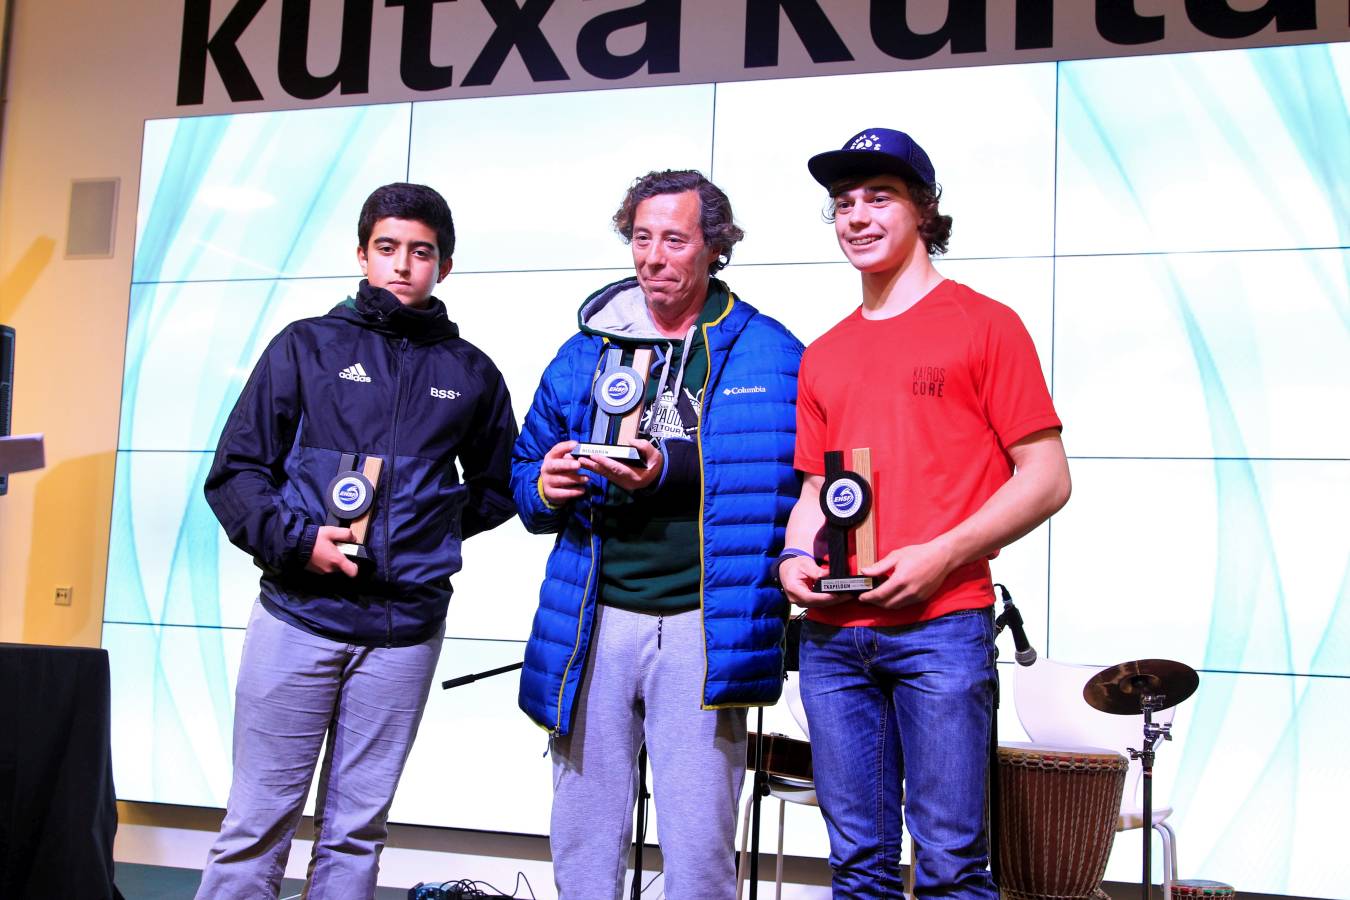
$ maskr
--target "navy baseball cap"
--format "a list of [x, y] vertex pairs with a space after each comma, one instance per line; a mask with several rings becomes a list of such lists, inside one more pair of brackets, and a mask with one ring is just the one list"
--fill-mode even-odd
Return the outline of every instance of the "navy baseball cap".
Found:
[[927, 154], [913, 138], [903, 132], [884, 128], [873, 128], [860, 132], [848, 140], [840, 150], [821, 153], [812, 157], [807, 164], [811, 175], [826, 188], [843, 179], [893, 173], [914, 178], [928, 186], [936, 183], [934, 168]]

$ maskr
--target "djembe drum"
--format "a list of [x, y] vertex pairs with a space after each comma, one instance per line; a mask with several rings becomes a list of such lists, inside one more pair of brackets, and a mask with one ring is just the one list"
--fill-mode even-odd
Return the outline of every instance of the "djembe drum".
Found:
[[1000, 866], [1002, 896], [1008, 900], [1059, 900], [1097, 897], [1114, 838], [1128, 764], [1125, 756], [1109, 750], [1088, 747], [1064, 748], [1009, 742], [998, 746], [999, 844], [997, 849]]

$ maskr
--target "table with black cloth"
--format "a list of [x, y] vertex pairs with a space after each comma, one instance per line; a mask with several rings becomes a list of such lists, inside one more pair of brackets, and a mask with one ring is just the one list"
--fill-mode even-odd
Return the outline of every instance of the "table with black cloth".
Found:
[[107, 651], [100, 649], [0, 643], [0, 898], [114, 898], [112, 849], [117, 822], [110, 747], [110, 683]]

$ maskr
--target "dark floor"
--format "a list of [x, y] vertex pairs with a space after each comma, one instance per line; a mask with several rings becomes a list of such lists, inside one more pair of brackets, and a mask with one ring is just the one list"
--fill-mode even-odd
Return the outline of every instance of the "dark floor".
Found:
[[[115, 868], [115, 883], [126, 900], [191, 900], [200, 882], [202, 872], [198, 870], [118, 862]], [[380, 886], [375, 895], [376, 900], [406, 900], [408, 890]], [[280, 895], [281, 900], [298, 897], [303, 884], [299, 879], [284, 879]]]

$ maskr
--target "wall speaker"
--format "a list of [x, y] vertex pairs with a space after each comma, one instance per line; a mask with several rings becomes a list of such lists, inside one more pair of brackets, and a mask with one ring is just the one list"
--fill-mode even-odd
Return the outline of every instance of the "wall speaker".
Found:
[[66, 252], [66, 258], [107, 258], [112, 256], [117, 201], [120, 179], [74, 179], [71, 185]]

